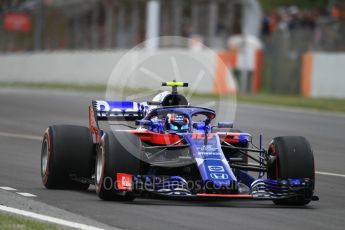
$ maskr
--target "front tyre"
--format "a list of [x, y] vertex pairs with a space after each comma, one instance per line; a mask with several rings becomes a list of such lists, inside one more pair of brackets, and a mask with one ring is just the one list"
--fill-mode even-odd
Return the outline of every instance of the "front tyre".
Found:
[[313, 153], [309, 143], [304, 137], [298, 136], [283, 136], [281, 137], [277, 137], [273, 139], [269, 147], [268, 152], [273, 160], [269, 163], [268, 167], [268, 171], [267, 175], [268, 179], [282, 179], [305, 178], [309, 178], [313, 183], [311, 191], [303, 196], [294, 197], [290, 198], [274, 200], [273, 202], [277, 205], [295, 205], [300, 206], [308, 204], [311, 200], [313, 195], [315, 176], [314, 161]]
[[[95, 176], [96, 192], [99, 197], [104, 200], [132, 201], [135, 198], [133, 193], [129, 191], [119, 191], [117, 188], [117, 179], [116, 177], [117, 173], [124, 173], [132, 175], [138, 175], [140, 170], [140, 161], [137, 157], [133, 156], [129, 148], [139, 154], [141, 144], [140, 139], [136, 136], [130, 133], [123, 132], [119, 132], [115, 135], [112, 133], [105, 133], [97, 150], [95, 170]], [[132, 145], [130, 147], [126, 145], [122, 145], [123, 141], [124, 140]]]

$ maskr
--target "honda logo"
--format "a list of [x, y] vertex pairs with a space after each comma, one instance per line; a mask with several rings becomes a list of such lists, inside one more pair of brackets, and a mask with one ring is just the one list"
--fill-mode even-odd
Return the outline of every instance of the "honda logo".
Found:
[[210, 174], [211, 178], [216, 179], [228, 179], [228, 175], [223, 173], [212, 173]]

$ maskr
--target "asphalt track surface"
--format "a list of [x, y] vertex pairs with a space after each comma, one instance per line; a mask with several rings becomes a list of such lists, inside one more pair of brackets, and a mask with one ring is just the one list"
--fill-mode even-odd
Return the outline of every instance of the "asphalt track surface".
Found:
[[[84, 192], [60, 190], [48, 190], [42, 187], [40, 172], [40, 155], [41, 141], [37, 140], [37, 136], [41, 136], [48, 125], [55, 124], [74, 124], [87, 125], [87, 107], [92, 98], [102, 98], [103, 94], [94, 94], [66, 92], [0, 89], [0, 186], [6, 186], [37, 195], [33, 199], [58, 208], [63, 209], [110, 226], [126, 229], [278, 229], [344, 229], [345, 223], [345, 177], [316, 174], [316, 193], [321, 200], [304, 207], [279, 207], [274, 205], [269, 201], [224, 201], [218, 202], [178, 201], [137, 198], [133, 203], [109, 202], [101, 201], [95, 194], [93, 187]], [[341, 174], [345, 175], [345, 140], [344, 136], [345, 126], [345, 115], [290, 109], [283, 109], [264, 106], [238, 105], [235, 126], [253, 134], [254, 138], [261, 133], [265, 135], [264, 139], [265, 147], [273, 136], [288, 135], [303, 135], [311, 142], [314, 152], [317, 171]]]

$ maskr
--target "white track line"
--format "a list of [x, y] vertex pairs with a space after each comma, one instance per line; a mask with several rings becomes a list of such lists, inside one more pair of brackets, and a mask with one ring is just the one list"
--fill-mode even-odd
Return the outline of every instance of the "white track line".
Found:
[[38, 197], [35, 195], [30, 193], [26, 193], [16, 192], [17, 194], [27, 197]]
[[11, 133], [5, 132], [0, 132], [0, 136], [7, 137], [19, 138], [33, 140], [37, 140], [42, 141], [43, 137], [39, 136], [32, 135], [22, 134]]
[[331, 176], [340, 177], [344, 177], [345, 179], [345, 175], [344, 174], [340, 174], [336, 173], [326, 172], [316, 171], [316, 174], [323, 175]]
[[7, 187], [0, 187], [0, 189], [8, 191], [16, 191], [16, 189], [15, 188]]
[[1, 205], [0, 206], [0, 210], [7, 212], [12, 213], [23, 216], [36, 219], [39, 220], [69, 227], [84, 230], [104, 230], [101, 228], [99, 228], [83, 224], [56, 218], [45, 215], [35, 213], [14, 208]]

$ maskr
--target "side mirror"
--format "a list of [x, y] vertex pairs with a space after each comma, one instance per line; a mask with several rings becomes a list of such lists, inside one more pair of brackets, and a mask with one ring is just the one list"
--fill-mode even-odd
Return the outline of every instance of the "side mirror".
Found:
[[218, 122], [218, 126], [216, 127], [221, 128], [233, 128], [233, 123], [229, 122]]
[[203, 122], [194, 122], [192, 126], [193, 126], [194, 129], [200, 130], [204, 130], [205, 128], [205, 123]]
[[199, 131], [203, 131], [207, 130], [209, 132], [211, 129], [210, 125], [206, 125], [205, 122], [194, 122], [192, 126], [193, 126], [193, 128]]

